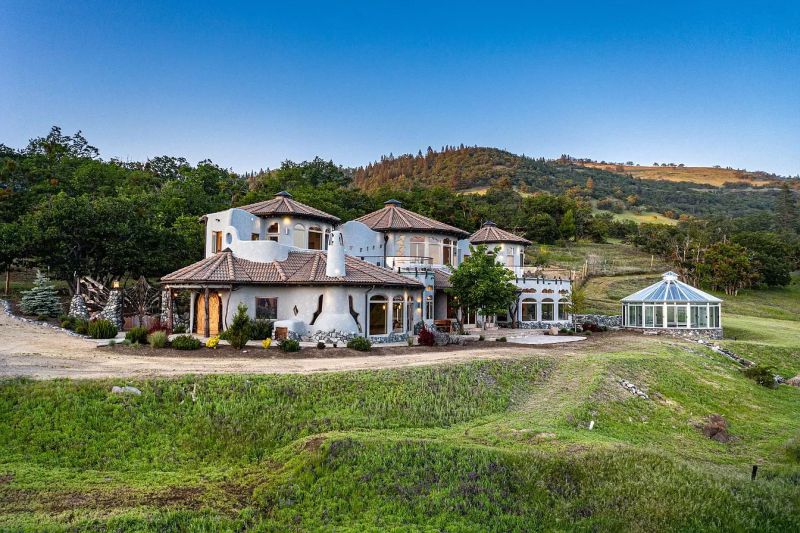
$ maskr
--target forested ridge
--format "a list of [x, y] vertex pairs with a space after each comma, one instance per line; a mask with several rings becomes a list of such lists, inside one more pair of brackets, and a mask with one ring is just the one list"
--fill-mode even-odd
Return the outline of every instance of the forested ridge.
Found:
[[[55, 126], [46, 136], [32, 139], [25, 148], [15, 149], [0, 144], [0, 269], [38, 267], [73, 286], [76, 277], [88, 275], [104, 280], [143, 276], [155, 278], [202, 258], [204, 233], [200, 215], [271, 198], [277, 191], [288, 190], [300, 201], [349, 221], [381, 207], [385, 199], [398, 198], [409, 209], [472, 232], [488, 219], [537, 243], [567, 242], [588, 239], [600, 243], [611, 237], [631, 242], [681, 265], [685, 277], [703, 282], [723, 276], [717, 268], [733, 254], [738, 260], [727, 262], [725, 277], [741, 285], [782, 285], [799, 262], [797, 195], [788, 185], [756, 191], [681, 183], [648, 181], [601, 169], [586, 168], [566, 156], [556, 162], [519, 156], [495, 148], [451, 147], [414, 156], [389, 157], [369, 166], [352, 170], [319, 158], [299, 163], [285, 161], [279, 168], [241, 175], [207, 160], [192, 164], [180, 157], [158, 156], [143, 162], [105, 161], [80, 132], [68, 136]], [[676, 226], [640, 225], [631, 220], [616, 219], [612, 212], [652, 208], [679, 221]], [[480, 188], [480, 194], [463, 192]]]

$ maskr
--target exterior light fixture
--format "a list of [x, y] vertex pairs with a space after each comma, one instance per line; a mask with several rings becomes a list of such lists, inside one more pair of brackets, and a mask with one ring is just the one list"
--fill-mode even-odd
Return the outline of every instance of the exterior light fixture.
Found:
[[115, 290], [116, 289], [120, 288], [120, 282], [117, 280], [116, 280], [112, 282], [112, 286]]

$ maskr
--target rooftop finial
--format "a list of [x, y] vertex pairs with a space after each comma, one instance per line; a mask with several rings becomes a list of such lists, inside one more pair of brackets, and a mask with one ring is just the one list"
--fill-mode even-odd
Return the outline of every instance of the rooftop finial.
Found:
[[671, 271], [668, 271], [662, 275], [662, 279], [665, 281], [677, 281], [679, 276], [675, 273]]
[[292, 198], [292, 195], [288, 192], [284, 190], [285, 191], [281, 191], [275, 194], [275, 197], [279, 197]]
[[390, 199], [384, 202], [385, 207], [386, 206], [400, 207], [403, 204], [398, 200], [394, 199]]
[[493, 221], [489, 220], [488, 220], [484, 222], [483, 226], [487, 226], [496, 227], [496, 225]]

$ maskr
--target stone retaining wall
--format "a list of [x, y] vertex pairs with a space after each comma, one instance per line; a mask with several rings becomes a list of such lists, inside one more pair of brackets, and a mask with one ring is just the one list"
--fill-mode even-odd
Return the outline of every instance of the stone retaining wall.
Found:
[[692, 339], [698, 339], [702, 338], [711, 339], [723, 339], [723, 331], [721, 328], [717, 329], [697, 329], [677, 328], [673, 329], [669, 328], [624, 328], [624, 329], [648, 335], [666, 335], [683, 338]]
[[611, 329], [617, 329], [621, 328], [623, 324], [621, 315], [586, 314], [585, 314], [575, 316], [575, 321], [577, 324], [590, 323], [594, 324], [600, 327], [605, 327]]

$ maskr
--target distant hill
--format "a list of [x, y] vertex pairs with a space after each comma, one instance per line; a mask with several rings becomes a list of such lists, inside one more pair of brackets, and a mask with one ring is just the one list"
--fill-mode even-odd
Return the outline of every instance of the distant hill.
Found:
[[747, 172], [730, 169], [690, 167], [647, 167], [601, 163], [564, 156], [556, 160], [529, 157], [490, 147], [465, 147], [445, 146], [437, 151], [429, 147], [426, 151], [398, 156], [384, 156], [378, 161], [353, 170], [353, 184], [366, 192], [384, 188], [405, 190], [415, 187], [444, 187], [461, 193], [481, 192], [492, 186], [510, 185], [521, 194], [548, 192], [555, 194], [576, 193], [606, 203], [621, 202], [624, 209], [629, 209], [699, 216], [744, 216], [772, 210], [780, 177], [760, 172]]
[[727, 183], [748, 183], [754, 186], [765, 186], [774, 184], [780, 177], [764, 172], [740, 170], [731, 168], [711, 167], [661, 166], [626, 165], [609, 163], [583, 162], [582, 165], [591, 168], [597, 168], [619, 173], [630, 174], [638, 178], [653, 180], [660, 180], [697, 183], [719, 187], [723, 186]]

